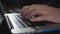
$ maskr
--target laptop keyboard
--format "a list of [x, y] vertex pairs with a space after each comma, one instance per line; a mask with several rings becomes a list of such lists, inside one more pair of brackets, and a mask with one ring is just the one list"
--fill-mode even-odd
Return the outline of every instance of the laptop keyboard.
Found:
[[19, 15], [13, 14], [7, 14], [4, 16], [8, 16], [6, 18], [8, 21], [9, 24], [10, 22], [10, 26], [13, 25], [15, 29], [16, 28], [26, 28], [31, 26], [31, 24], [27, 21], [25, 19], [21, 19], [23, 18]]

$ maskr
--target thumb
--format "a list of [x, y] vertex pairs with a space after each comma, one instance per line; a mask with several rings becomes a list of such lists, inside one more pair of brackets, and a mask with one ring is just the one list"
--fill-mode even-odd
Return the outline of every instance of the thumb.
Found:
[[38, 16], [40, 17], [30, 18], [30, 21], [35, 22], [41, 21], [45, 21], [47, 19], [44, 17]]

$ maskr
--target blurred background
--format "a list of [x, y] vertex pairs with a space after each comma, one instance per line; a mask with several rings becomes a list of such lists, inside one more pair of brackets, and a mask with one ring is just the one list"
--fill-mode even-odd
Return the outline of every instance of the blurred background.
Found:
[[[47, 5], [60, 8], [60, 4], [59, 6], [60, 1], [59, 3], [60, 0], [4, 0], [0, 0], [2, 3], [6, 11], [7, 10], [15, 8], [20, 8], [20, 9], [24, 6], [34, 4], [47, 4]], [[7, 12], [9, 12], [8, 10]]]

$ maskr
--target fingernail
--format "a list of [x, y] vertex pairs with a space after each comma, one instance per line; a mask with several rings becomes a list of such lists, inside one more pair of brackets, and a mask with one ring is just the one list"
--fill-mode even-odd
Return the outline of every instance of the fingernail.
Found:
[[33, 21], [31, 18], [30, 21]]
[[35, 16], [30, 17], [33, 18], [35, 18]]

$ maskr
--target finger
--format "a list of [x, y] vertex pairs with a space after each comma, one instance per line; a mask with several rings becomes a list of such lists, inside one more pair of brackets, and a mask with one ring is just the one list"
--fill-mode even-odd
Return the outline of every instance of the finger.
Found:
[[[25, 16], [29, 16], [27, 15], [31, 16], [28, 14], [32, 13], [31, 14], [33, 13], [34, 15], [35, 11], [39, 13], [42, 12], [43, 14], [47, 13], [46, 10], [45, 6], [43, 9], [43, 6], [39, 5], [31, 5], [31, 6], [28, 11], [25, 15]], [[44, 12], [43, 13], [43, 11], [44, 11]]]
[[26, 16], [33, 10], [35, 10], [33, 9], [39, 5], [31, 5], [27, 12], [26, 12], [24, 16]]
[[25, 7], [26, 6], [24, 6], [21, 11], [21, 16], [23, 14]]
[[30, 19], [28, 18], [32, 18], [32, 16], [37, 17], [38, 16], [42, 16], [44, 14], [39, 11], [41, 10], [35, 10], [31, 12], [24, 18]]
[[27, 12], [30, 6], [24, 6], [21, 12], [21, 14], [24, 18], [24, 14], [26, 13], [26, 10]]
[[30, 21], [34, 22], [45, 21], [47, 19], [43, 16], [38, 16], [40, 17], [30, 18]]

